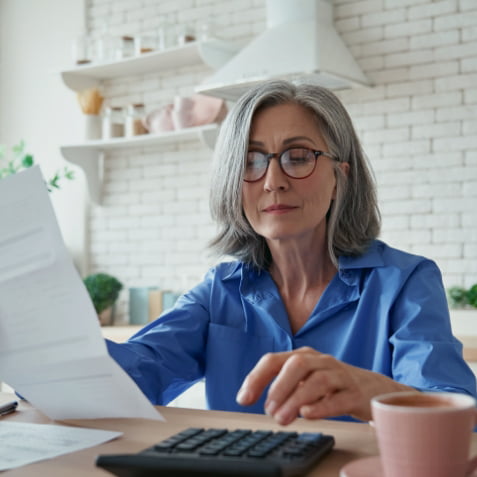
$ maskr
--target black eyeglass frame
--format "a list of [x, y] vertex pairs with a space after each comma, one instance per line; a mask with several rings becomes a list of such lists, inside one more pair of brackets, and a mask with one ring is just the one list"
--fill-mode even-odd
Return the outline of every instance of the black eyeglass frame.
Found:
[[[271, 159], [277, 158], [278, 163], [281, 170], [286, 176], [295, 179], [299, 180], [304, 179], [312, 175], [316, 167], [317, 160], [320, 156], [324, 156], [329, 158], [335, 161], [339, 162], [339, 159], [330, 153], [318, 150], [314, 150], [309, 148], [303, 147], [292, 147], [286, 149], [279, 153], [263, 153], [260, 151], [248, 151], [251, 152], [258, 153], [263, 155], [264, 159], [267, 160], [267, 165], [263, 173], [259, 178], [252, 180], [247, 179], [243, 178], [244, 182], [251, 183], [257, 182], [261, 180], [266, 174], [268, 170]], [[315, 161], [312, 169], [310, 173], [302, 177], [295, 177], [287, 173], [284, 169], [282, 165], [282, 158], [285, 153], [294, 149], [300, 149], [308, 151], [313, 153]]]

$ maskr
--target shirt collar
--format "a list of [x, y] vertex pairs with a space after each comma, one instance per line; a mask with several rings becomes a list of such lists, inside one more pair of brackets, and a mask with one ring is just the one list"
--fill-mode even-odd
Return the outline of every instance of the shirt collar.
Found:
[[384, 243], [378, 240], [374, 240], [369, 246], [363, 254], [358, 256], [339, 256], [339, 270], [351, 269], [374, 268], [383, 266], [384, 264], [383, 255]]
[[[384, 266], [383, 254], [384, 244], [381, 240], [373, 240], [362, 255], [354, 256], [341, 256], [338, 258], [339, 276], [342, 281], [349, 285], [356, 285], [359, 281], [361, 269], [375, 268]], [[254, 282], [254, 289], [258, 284], [257, 279], [261, 277], [263, 273], [250, 264], [245, 264], [239, 261], [232, 261], [227, 264], [227, 269], [223, 277], [224, 281], [232, 280], [237, 278], [241, 279], [245, 275]]]
[[384, 243], [375, 239], [362, 255], [354, 256], [340, 256], [338, 260], [339, 268], [338, 272], [340, 279], [348, 285], [358, 285], [362, 271], [362, 270], [384, 266], [384, 261], [382, 255]]
[[233, 280], [233, 279], [241, 276], [241, 272], [243, 265], [240, 261], [232, 261], [230, 262], [229, 262], [225, 265], [226, 269], [224, 272], [222, 280], [224, 281]]

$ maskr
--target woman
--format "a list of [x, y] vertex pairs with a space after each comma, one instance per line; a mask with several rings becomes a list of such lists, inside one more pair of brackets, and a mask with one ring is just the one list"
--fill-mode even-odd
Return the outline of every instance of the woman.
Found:
[[108, 342], [109, 352], [130, 375], [154, 404], [166, 404], [195, 382], [205, 377], [208, 406], [213, 409], [266, 412], [282, 424], [290, 424], [298, 415], [311, 419], [338, 416], [370, 420], [370, 398], [380, 393], [412, 389], [476, 393], [474, 376], [461, 357], [461, 344], [452, 336], [445, 294], [439, 270], [433, 261], [393, 249], [376, 239], [380, 226], [374, 183], [349, 116], [337, 98], [324, 88], [310, 85], [295, 86], [280, 80], [254, 88], [240, 99], [223, 123], [215, 152], [215, 167], [212, 179], [211, 210], [220, 230], [211, 245], [222, 255], [232, 256], [237, 260], [220, 264], [208, 272], [203, 282], [182, 296], [174, 307], [123, 344]]

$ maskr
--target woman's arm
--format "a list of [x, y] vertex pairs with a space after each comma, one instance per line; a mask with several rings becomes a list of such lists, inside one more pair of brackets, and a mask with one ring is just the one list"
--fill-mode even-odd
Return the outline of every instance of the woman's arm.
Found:
[[475, 395], [475, 377], [463, 359], [459, 344], [452, 335], [446, 299], [439, 270], [433, 261], [423, 260], [415, 267], [398, 289], [393, 302], [386, 313], [376, 311], [376, 318], [389, 320], [389, 347], [391, 354], [391, 372], [389, 376], [347, 364], [310, 347], [306, 347], [288, 352], [266, 354], [257, 364], [244, 381], [237, 397], [239, 404], [246, 405], [254, 403], [271, 382], [264, 409], [281, 424], [289, 424], [299, 415], [308, 418], [318, 418], [333, 417], [347, 414], [362, 420], [370, 420], [370, 399], [376, 395], [389, 392], [414, 389], [436, 391], [466, 392]]
[[179, 298], [174, 308], [162, 314], [160, 318], [146, 326], [124, 343], [117, 343], [106, 340], [109, 353], [115, 360], [130, 376], [153, 404], [165, 405], [203, 377], [204, 373], [204, 356], [208, 330], [209, 316], [208, 305], [210, 293], [208, 280], [204, 280], [201, 284]]

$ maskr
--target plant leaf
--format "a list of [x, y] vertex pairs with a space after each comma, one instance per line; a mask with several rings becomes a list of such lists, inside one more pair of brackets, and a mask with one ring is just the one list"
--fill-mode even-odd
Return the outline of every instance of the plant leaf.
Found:
[[17, 158], [18, 158], [23, 155], [23, 154], [25, 147], [25, 141], [22, 139], [18, 144], [13, 146], [12, 149], [12, 151]]
[[469, 304], [474, 307], [477, 308], [477, 284], [474, 284], [467, 292], [466, 294], [467, 298]]
[[34, 160], [32, 155], [28, 154], [24, 156], [21, 162], [23, 167], [26, 168], [30, 167], [34, 164]]
[[59, 189], [59, 187], [58, 182], [60, 178], [57, 172], [48, 182], [50, 186], [55, 188]]
[[[25, 154], [25, 142], [23, 139], [17, 144], [10, 149], [13, 153], [13, 159], [7, 161], [0, 169], [0, 179], [18, 172], [23, 169], [24, 169], [34, 166], [34, 156], [30, 154]], [[44, 182], [49, 192], [52, 192], [53, 189], [60, 189], [60, 181], [63, 179], [72, 180], [75, 178], [73, 170], [68, 169], [68, 167], [64, 167], [64, 171], [58, 170], [52, 178]], [[0, 144], [0, 160], [6, 156], [7, 149], [5, 145]]]

